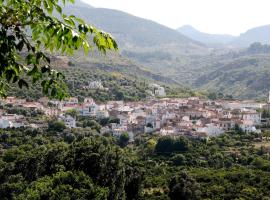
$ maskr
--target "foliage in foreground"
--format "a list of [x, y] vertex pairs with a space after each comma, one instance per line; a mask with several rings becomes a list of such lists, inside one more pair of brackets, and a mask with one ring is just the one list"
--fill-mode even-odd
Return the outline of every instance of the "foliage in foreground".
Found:
[[[68, 16], [62, 13], [62, 9], [58, 0], [0, 0], [0, 96], [5, 97], [9, 83], [17, 83], [20, 88], [24, 87], [28, 87], [29, 83], [25, 77], [32, 79], [33, 84], [40, 80], [43, 94], [56, 98], [63, 99], [67, 94], [64, 79], [64, 75], [51, 67], [49, 56], [45, 54], [48, 52], [52, 53], [59, 52], [71, 55], [74, 51], [83, 48], [86, 54], [90, 48], [96, 47], [101, 53], [106, 53], [106, 50], [115, 50], [118, 48], [116, 42], [110, 35], [87, 24], [82, 20], [72, 15]], [[74, 3], [74, 0], [62, 0], [61, 2], [65, 5], [66, 1]], [[59, 13], [60, 18], [54, 17], [53, 12]]]
[[43, 129], [14, 129], [0, 131], [0, 193], [1, 199], [139, 199], [159, 200], [174, 199], [230, 199], [270, 199], [270, 160], [269, 155], [265, 149], [255, 148], [254, 142], [261, 136], [257, 134], [231, 133], [207, 140], [201, 140], [182, 137], [161, 137], [153, 135], [140, 135], [135, 138], [135, 144], [123, 145], [126, 141], [126, 137], [117, 139], [110, 136], [99, 136], [95, 131], [88, 128], [81, 128], [72, 130], [62, 129], [56, 132]]

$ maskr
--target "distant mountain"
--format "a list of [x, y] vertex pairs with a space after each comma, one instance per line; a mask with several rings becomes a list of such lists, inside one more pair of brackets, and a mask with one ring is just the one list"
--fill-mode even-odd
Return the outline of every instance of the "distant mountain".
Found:
[[[108, 9], [91, 7], [80, 2], [76, 1], [75, 5], [68, 5], [63, 11], [68, 14], [73, 14], [84, 19], [87, 22], [112, 34], [116, 39], [120, 47], [120, 55], [107, 55], [105, 59], [111, 61], [102, 63], [100, 58], [96, 60], [95, 56], [87, 58], [83, 57], [76, 62], [79, 66], [95, 71], [100, 68], [105, 71], [104, 74], [116, 71], [122, 74], [126, 77], [130, 77], [136, 80], [142, 78], [143, 80], [156, 81], [167, 84], [180, 85], [206, 90], [223, 92], [230, 95], [241, 98], [262, 98], [266, 92], [270, 89], [270, 60], [269, 47], [263, 44], [268, 42], [270, 34], [270, 26], [261, 27], [250, 30], [236, 38], [229, 35], [219, 35], [203, 33], [189, 26], [182, 27], [177, 31], [152, 21], [140, 18], [120, 11]], [[230, 46], [243, 47], [248, 46], [252, 43], [255, 43], [247, 49], [237, 48], [216, 49], [208, 48], [216, 45], [225, 47]], [[261, 42], [261, 44], [254, 42]]]
[[231, 44], [232, 45], [238, 47], [247, 47], [251, 44], [255, 42], [259, 42], [263, 44], [270, 44], [270, 25], [264, 25], [266, 26], [262, 26], [251, 29], [246, 32], [242, 34], [234, 40]]
[[230, 35], [212, 34], [205, 33], [198, 30], [189, 25], [185, 25], [177, 29], [177, 31], [186, 36], [192, 39], [210, 46], [214, 46], [227, 44], [231, 42], [235, 39], [235, 37]]
[[65, 7], [64, 11], [69, 14], [73, 14], [86, 20], [87, 23], [93, 24], [97, 27], [111, 33], [116, 39], [120, 45], [120, 49], [131, 50], [139, 50], [148, 51], [160, 49], [165, 51], [177, 51], [185, 53], [186, 50], [195, 52], [198, 51], [203, 50], [206, 48], [200, 43], [192, 40], [183, 35], [179, 34], [174, 30], [164, 26], [152, 21], [137, 17], [121, 11], [109, 9], [101, 8], [96, 8], [84, 6], [84, 2], [76, 1], [76, 4]]

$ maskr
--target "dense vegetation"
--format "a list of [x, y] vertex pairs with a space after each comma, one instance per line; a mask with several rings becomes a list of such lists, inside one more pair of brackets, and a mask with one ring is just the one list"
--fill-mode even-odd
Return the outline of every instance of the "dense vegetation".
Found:
[[96, 130], [78, 128], [73, 130], [52, 128], [50, 131], [26, 128], [14, 130], [1, 130], [0, 135], [0, 193], [1, 199], [144, 199], [159, 200], [164, 199], [223, 199], [270, 199], [270, 165], [269, 150], [255, 147], [256, 142], [262, 135], [231, 132], [215, 138], [205, 139], [194, 139], [183, 137], [160, 137], [156, 135], [138, 135], [132, 145], [126, 143], [128, 137], [124, 134], [118, 139], [110, 136], [100, 136]]
[[[65, 74], [68, 88], [70, 96], [78, 97], [81, 100], [86, 97], [91, 97], [99, 102], [103, 102], [113, 100], [135, 101], [144, 100], [150, 95], [146, 90], [150, 90], [149, 85], [151, 83], [158, 83], [164, 86], [169, 98], [170, 97], [184, 97], [197, 96], [201, 94], [184, 87], [166, 78], [147, 71], [128, 61], [120, 58], [116, 55], [106, 62], [100, 60], [103, 60], [96, 55], [95, 59], [89, 60], [87, 58], [79, 56], [70, 59], [66, 57], [54, 58], [54, 65], [58, 66], [58, 70]], [[32, 86], [27, 90], [22, 90], [11, 84], [12, 89], [8, 91], [8, 95], [15, 96], [32, 100], [36, 100], [43, 96], [42, 90], [38, 83]], [[84, 87], [88, 86], [91, 81], [101, 81], [104, 88], [102, 89], [87, 89]]]
[[269, 82], [269, 74], [270, 76], [269, 65], [270, 61], [269, 59], [269, 55], [243, 55], [236, 58], [228, 62], [222, 63], [207, 74], [200, 77], [195, 81], [195, 86], [200, 88], [215, 91], [221, 91], [226, 94], [246, 99], [266, 99], [270, 87]]

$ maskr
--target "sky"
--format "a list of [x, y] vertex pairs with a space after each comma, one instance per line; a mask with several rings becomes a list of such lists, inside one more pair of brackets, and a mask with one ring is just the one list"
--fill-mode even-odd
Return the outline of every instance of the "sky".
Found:
[[270, 24], [270, 0], [82, 0], [85, 2], [95, 7], [109, 8], [124, 11], [133, 15], [155, 21], [161, 24], [165, 25], [174, 29], [188, 24], [203, 32], [212, 33], [238, 35], [246, 31], [251, 28], [263, 25]]

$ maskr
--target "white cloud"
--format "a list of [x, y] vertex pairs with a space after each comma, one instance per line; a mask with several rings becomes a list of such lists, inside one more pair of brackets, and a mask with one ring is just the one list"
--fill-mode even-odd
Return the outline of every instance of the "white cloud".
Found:
[[237, 35], [245, 31], [250, 28], [263, 25], [270, 24], [270, 11], [269, 13], [270, 4], [270, 0], [82, 0], [93, 6], [116, 9], [124, 11], [137, 16], [153, 20], [172, 28], [176, 28], [186, 24], [189, 24], [202, 31], [210, 33], [221, 33]]

